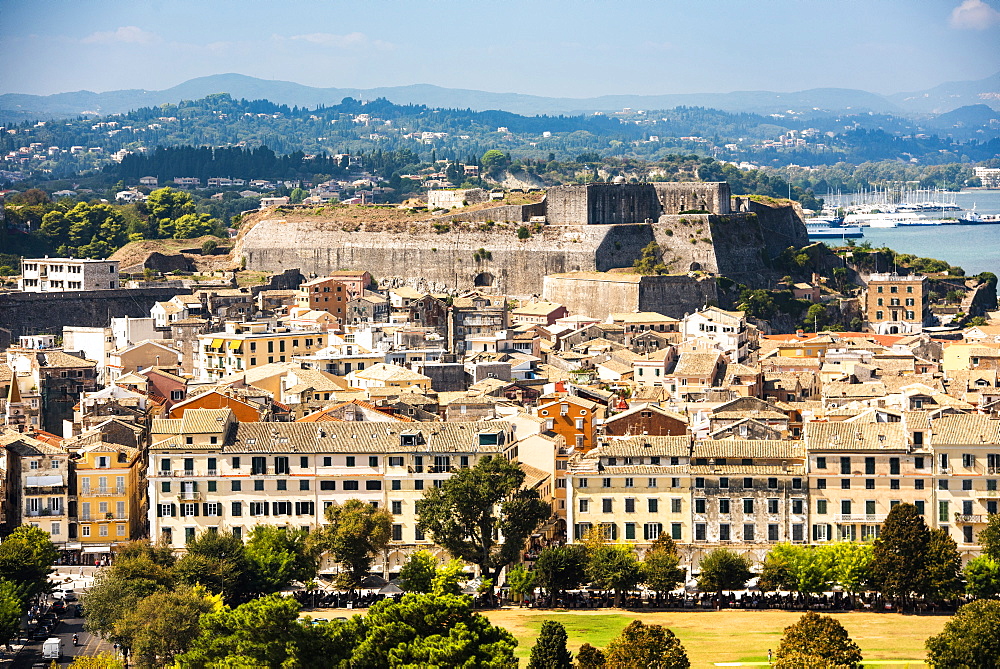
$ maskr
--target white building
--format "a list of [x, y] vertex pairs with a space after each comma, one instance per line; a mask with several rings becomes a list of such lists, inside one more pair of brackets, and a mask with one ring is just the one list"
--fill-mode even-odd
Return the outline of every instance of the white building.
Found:
[[106, 290], [119, 288], [119, 261], [64, 258], [47, 258], [41, 259], [22, 259], [22, 276], [19, 282], [19, 289], [28, 292], [59, 292], [89, 290]]

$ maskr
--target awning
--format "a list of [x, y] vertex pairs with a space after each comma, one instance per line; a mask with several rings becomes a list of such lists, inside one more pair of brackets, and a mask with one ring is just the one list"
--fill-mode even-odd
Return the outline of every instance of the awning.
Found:
[[79, 550], [83, 547], [81, 542], [66, 542], [65, 547], [66, 550]]
[[242, 345], [242, 341], [231, 341], [229, 342], [228, 343], [228, 348], [234, 350], [239, 349]]
[[111, 548], [110, 545], [98, 545], [94, 546], [87, 546], [83, 548], [83, 553], [100, 553], [111, 552]]
[[59, 486], [64, 485], [63, 479], [61, 475], [43, 475], [39, 476], [26, 476], [26, 487]]
[[223, 346], [223, 339], [213, 339], [212, 341], [211, 348], [213, 348], [217, 349]]

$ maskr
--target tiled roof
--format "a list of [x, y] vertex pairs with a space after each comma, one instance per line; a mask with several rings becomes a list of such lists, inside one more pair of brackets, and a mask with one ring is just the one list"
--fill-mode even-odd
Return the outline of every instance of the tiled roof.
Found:
[[687, 457], [690, 452], [690, 437], [685, 435], [677, 436], [655, 436], [644, 435], [632, 437], [620, 438], [613, 437], [608, 439], [598, 448], [591, 451], [592, 454], [598, 454], [603, 456], [618, 457], [662, 456], [675, 457]]
[[651, 411], [661, 415], [684, 423], [688, 423], [687, 416], [653, 405], [641, 405], [643, 406], [634, 407], [606, 419], [605, 425], [627, 418], [634, 416], [636, 413], [644, 411]]
[[805, 472], [805, 465], [791, 464], [786, 466], [778, 465], [740, 465], [726, 464], [724, 465], [692, 465], [689, 470], [691, 476], [710, 476], [714, 475], [739, 476], [751, 476], [758, 475], [779, 476], [783, 475], [794, 476], [803, 476]]
[[1000, 444], [1000, 421], [988, 415], [974, 414], [950, 415], [944, 416], [933, 422], [932, 427], [933, 435], [931, 442], [935, 445], [963, 444], [967, 445], [988, 443], [989, 444]]
[[906, 451], [908, 447], [904, 427], [901, 422], [879, 423], [809, 422], [805, 426], [805, 438], [809, 451], [849, 451], [853, 450], [870, 451]]
[[95, 367], [97, 362], [71, 355], [61, 351], [51, 350], [40, 352], [44, 359], [44, 366], [54, 368], [66, 368]]
[[678, 376], [710, 376], [716, 368], [720, 358], [720, 353], [696, 353], [686, 352], [681, 355], [673, 373]]
[[378, 363], [363, 370], [356, 371], [352, 373], [354, 377], [363, 379], [399, 382], [407, 382], [428, 381], [429, 377], [426, 376], [397, 365], [386, 363]]
[[709, 417], [712, 419], [737, 419], [753, 418], [759, 420], [787, 420], [788, 416], [784, 413], [771, 411], [759, 411], [751, 410], [749, 411], [723, 411], [714, 413]]
[[153, 419], [151, 433], [159, 435], [168, 434], [215, 434], [224, 430], [226, 426], [233, 418], [233, 413], [228, 407], [219, 409], [189, 409], [185, 411], [183, 417], [178, 419]]
[[761, 459], [793, 459], [805, 457], [805, 449], [802, 442], [789, 440], [754, 440], [732, 439], [721, 439], [717, 440], [699, 440], [694, 442], [692, 452], [692, 458], [738, 458]]
[[883, 397], [888, 394], [884, 383], [880, 381], [878, 382], [871, 382], [854, 384], [843, 382], [832, 382], [824, 384], [822, 392], [824, 397], [835, 398], [844, 398], [853, 397], [864, 398]]

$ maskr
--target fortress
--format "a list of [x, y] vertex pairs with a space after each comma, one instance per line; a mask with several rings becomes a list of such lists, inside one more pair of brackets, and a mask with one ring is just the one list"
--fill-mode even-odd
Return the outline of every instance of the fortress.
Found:
[[335, 207], [316, 215], [272, 209], [247, 217], [235, 246], [233, 259], [245, 259], [247, 269], [277, 272], [297, 267], [305, 274], [324, 275], [337, 270], [367, 270], [385, 284], [406, 285], [437, 292], [456, 291], [477, 287], [514, 296], [540, 294], [544, 275], [578, 272], [600, 272], [631, 267], [649, 243], [655, 241], [671, 274], [685, 276], [692, 271], [722, 275], [751, 286], [765, 286], [779, 274], [771, 266], [773, 259], [789, 246], [805, 246], [809, 239], [796, 207], [762, 204], [744, 196], [732, 197], [727, 182], [711, 183], [604, 183], [550, 188], [541, 202], [523, 205], [507, 205], [463, 211], [388, 224], [356, 223], [339, 213], [350, 210]]

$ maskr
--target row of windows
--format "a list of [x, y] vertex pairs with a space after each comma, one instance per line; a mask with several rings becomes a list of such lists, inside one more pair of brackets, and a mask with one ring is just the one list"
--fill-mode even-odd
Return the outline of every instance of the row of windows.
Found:
[[[894, 294], [898, 293], [898, 286], [890, 286], [890, 293]], [[910, 294], [914, 293], [913, 286], [906, 286], [906, 292]], [[879, 285], [876, 289], [877, 293], [883, 293], [883, 286]]]
[[[900, 306], [900, 298], [890, 298], [889, 306]], [[915, 306], [915, 302], [914, 298], [905, 298], [905, 305], [910, 307]], [[884, 298], [877, 298], [877, 306], [884, 306]]]
[[[961, 479], [961, 490], [968, 491], [974, 490], [974, 479]], [[985, 479], [986, 491], [997, 491], [997, 479]], [[938, 490], [950, 490], [951, 488], [949, 479], [938, 479]], [[828, 488], [828, 484], [827, 479], [823, 478], [815, 480], [817, 490], [824, 490]], [[848, 490], [852, 488], [852, 479], [844, 478], [840, 480], [840, 489]], [[913, 479], [914, 490], [924, 490], [926, 482], [925, 479]], [[890, 487], [891, 490], [897, 490], [901, 489], [901, 484], [900, 479], [889, 479]], [[876, 478], [865, 479], [865, 489], [871, 490], [876, 488]]]
[[[839, 458], [839, 466], [841, 474], [852, 474], [852, 458], [848, 456]], [[875, 474], [876, 470], [876, 457], [864, 457], [865, 474]], [[901, 459], [897, 457], [891, 457], [889, 460], [890, 475], [900, 475]], [[824, 456], [818, 456], [815, 461], [816, 469], [828, 469], [828, 458]], [[925, 469], [925, 458], [917, 455], [914, 459], [914, 469]], [[880, 435], [880, 441], [884, 441], [884, 435]]]
[[[250, 461], [250, 474], [255, 475], [275, 475], [290, 474], [290, 458], [286, 456], [277, 456], [273, 458], [273, 467], [268, 470], [268, 458], [263, 456], [251, 456]], [[414, 471], [418, 473], [423, 471], [425, 458], [434, 465], [428, 464], [428, 473], [447, 472], [452, 466], [453, 456], [419, 456], [413, 456]], [[367, 467], [379, 468], [380, 456], [343, 456], [343, 467], [358, 467], [367, 460]], [[182, 463], [186, 475], [193, 476], [195, 468], [195, 458], [183, 458]], [[388, 467], [405, 467], [405, 458], [401, 456], [387, 456]], [[218, 458], [211, 457], [206, 459], [206, 467], [209, 472], [217, 472]], [[159, 472], [170, 472], [172, 463], [171, 458], [161, 458]], [[470, 467], [470, 457], [465, 455], [454, 458], [460, 467], [465, 468]], [[300, 456], [298, 465], [300, 469], [310, 469], [310, 457]], [[322, 456], [322, 467], [334, 467], [334, 456]], [[231, 462], [232, 469], [241, 469], [243, 464], [242, 457], [232, 457]], [[218, 436], [210, 436], [210, 444], [217, 444]], [[193, 437], [186, 437], [186, 444], [193, 445]], [[484, 441], [483, 437], [493, 437], [497, 435], [480, 435], [480, 443]]]
[[[727, 477], [719, 477], [717, 486], [722, 489], [736, 488], [742, 484], [742, 488], [749, 490], [755, 489], [757, 485], [764, 486], [768, 489], [773, 490], [779, 489], [779, 477], [769, 477], [765, 479], [756, 480], [752, 477], [733, 478]], [[713, 481], [702, 477], [695, 477], [693, 486], [697, 489], [703, 489], [707, 487], [714, 487]], [[626, 477], [620, 480], [622, 486], [626, 488], [636, 487], [636, 477]], [[791, 479], [791, 489], [796, 490], [803, 489], [803, 478], [796, 477]], [[580, 478], [576, 480], [575, 487], [580, 488], [590, 488], [590, 478]], [[658, 477], [647, 477], [645, 481], [648, 488], [656, 488], [659, 483]], [[613, 487], [613, 479], [609, 477], [602, 477], [600, 487], [607, 488]], [[678, 477], [670, 477], [670, 488], [681, 488], [681, 479]]]
[[[915, 320], [915, 312], [911, 310], [905, 310], [905, 319], [910, 321]], [[875, 315], [876, 320], [885, 320], [885, 312], [878, 310]], [[898, 316], [898, 312], [893, 311], [893, 319], [896, 319]]]

